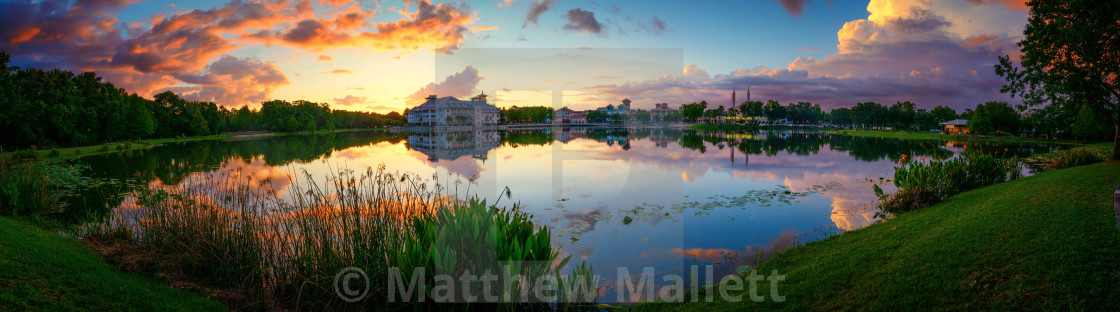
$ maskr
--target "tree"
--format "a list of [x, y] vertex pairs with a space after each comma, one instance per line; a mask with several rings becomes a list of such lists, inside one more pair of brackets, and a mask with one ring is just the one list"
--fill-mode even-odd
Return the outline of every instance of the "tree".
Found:
[[153, 135], [155, 128], [154, 122], [151, 115], [141, 102], [137, 101], [129, 101], [129, 105], [124, 124], [128, 137], [137, 139]]
[[829, 115], [829, 120], [833, 125], [848, 126], [853, 123], [852, 118], [852, 110], [848, 108], [838, 108], [831, 111]]
[[1017, 67], [1010, 56], [1001, 56], [995, 68], [996, 73], [1008, 81], [1000, 90], [1015, 96], [1021, 96], [1025, 106], [1056, 105], [1068, 111], [1078, 109], [1086, 105], [1096, 114], [1107, 118], [1113, 125], [1113, 147], [1112, 160], [1120, 160], [1120, 22], [1120, 1], [1031, 0], [1026, 4], [1031, 7], [1028, 23], [1024, 30], [1025, 38], [1017, 44], [1022, 48], [1021, 68]]
[[688, 120], [694, 121], [703, 116], [704, 112], [707, 107], [706, 101], [702, 101], [698, 103], [683, 104], [679, 110], [684, 118]]
[[781, 105], [778, 101], [774, 100], [769, 100], [763, 108], [765, 115], [771, 123], [782, 119], [786, 117], [786, 108]]
[[639, 109], [634, 111], [634, 116], [635, 120], [640, 121], [651, 121], [651, 115], [650, 111], [642, 109]]
[[752, 101], [746, 102], [740, 105], [739, 109], [745, 116], [754, 117], [759, 117], [764, 116], [763, 102], [759, 101]]
[[588, 121], [601, 122], [609, 118], [609, 116], [604, 112], [596, 110], [593, 110], [588, 113], [587, 117]]
[[940, 123], [956, 119], [958, 118], [956, 111], [951, 108], [944, 106], [936, 106], [931, 112], [934, 117], [934, 120], [938, 123]]
[[672, 122], [677, 122], [682, 121], [684, 117], [678, 109], [667, 114], [664, 118], [665, 121]]
[[977, 106], [969, 121], [969, 130], [979, 134], [1000, 133], [1017, 133], [1021, 121], [1018, 112], [1007, 103], [1000, 101], [991, 101]]
[[1101, 117], [1094, 113], [1092, 109], [1089, 105], [1082, 105], [1082, 108], [1077, 115], [1076, 120], [1071, 126], [1071, 131], [1074, 136], [1084, 139], [1093, 139], [1104, 136], [1107, 132], [1104, 128], [1105, 124]]

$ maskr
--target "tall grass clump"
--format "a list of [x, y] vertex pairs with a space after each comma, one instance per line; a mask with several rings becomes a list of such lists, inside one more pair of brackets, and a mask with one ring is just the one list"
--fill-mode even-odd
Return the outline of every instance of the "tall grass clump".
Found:
[[[436, 274], [481, 273], [499, 263], [521, 264], [517, 271], [529, 276], [556, 275], [567, 261], [552, 249], [549, 230], [535, 226], [523, 212], [486, 206], [485, 201], [457, 199], [436, 178], [424, 179], [415, 174], [387, 172], [384, 166], [361, 171], [343, 170], [332, 172], [322, 186], [305, 171], [298, 180], [290, 176], [283, 181], [258, 177], [236, 170], [193, 176], [174, 186], [155, 184], [139, 187], [109, 222], [88, 228], [87, 236], [96, 241], [123, 240], [151, 253], [162, 275], [180, 278], [215, 291], [232, 305], [268, 309], [303, 310], [374, 310], [427, 308], [427, 303], [389, 303], [388, 280], [399, 277], [408, 286], [415, 268], [425, 268], [426, 276], [419, 289], [432, 302]], [[360, 268], [368, 277], [368, 295], [354, 304], [342, 299], [335, 290], [336, 275], [345, 268]], [[478, 306], [506, 309], [523, 309], [524, 305], [509, 304]]]
[[1047, 163], [1049, 169], [1061, 169], [1098, 163], [1103, 161], [1107, 158], [1102, 150], [1085, 147], [1077, 147], [1070, 149], [1056, 152], [1051, 155]]
[[1022, 162], [1018, 158], [998, 159], [991, 155], [974, 153], [967, 153], [956, 158], [945, 160], [932, 160], [928, 162], [911, 161], [895, 167], [894, 184], [899, 190], [894, 194], [884, 194], [881, 188], [874, 186], [875, 191], [882, 201], [880, 207], [883, 212], [894, 214], [902, 212], [924, 208], [942, 201], [947, 198], [965, 191], [1005, 181], [1017, 179], [1021, 176], [1023, 168]]
[[41, 161], [21, 163], [0, 160], [0, 213], [10, 216], [28, 216], [39, 217], [58, 212], [64, 208], [63, 198], [71, 194], [74, 189], [89, 183], [87, 178], [82, 177], [82, 173], [89, 169], [86, 165], [66, 164], [55, 161]]

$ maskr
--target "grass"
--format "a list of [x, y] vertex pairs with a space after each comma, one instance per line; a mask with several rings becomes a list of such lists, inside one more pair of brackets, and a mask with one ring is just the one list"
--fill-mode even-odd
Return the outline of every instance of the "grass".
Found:
[[[994, 142], [1017, 143], [1057, 144], [1080, 145], [1085, 144], [1085, 142], [1074, 140], [1051, 139], [1035, 138], [1025, 138], [1014, 136], [985, 136], [969, 134], [965, 135], [953, 135], [929, 132], [891, 131], [865, 130], [830, 130], [826, 132], [835, 134], [864, 137], [883, 138], [914, 140], [932, 140], [953, 141], [976, 142]], [[1107, 146], [1111, 149], [1111, 141]]]
[[[776, 270], [788, 276], [779, 288], [786, 302], [734, 303], [644, 304], [634, 310], [718, 310], [729, 311], [752, 310], [898, 310], [1116, 310], [1120, 307], [1120, 236], [1114, 215], [1112, 194], [1120, 180], [1120, 163], [1104, 163], [1051, 171], [962, 193], [934, 206], [906, 213], [864, 228], [805, 245], [777, 255], [756, 269], [764, 274]], [[761, 283], [759, 294], [769, 294], [768, 283]]]
[[201, 295], [170, 287], [165, 284], [149, 278], [134, 274], [124, 273], [109, 264], [77, 241], [10, 218], [0, 217], [0, 310], [7, 311], [219, 311], [228, 309], [216, 301], [206, 299]]

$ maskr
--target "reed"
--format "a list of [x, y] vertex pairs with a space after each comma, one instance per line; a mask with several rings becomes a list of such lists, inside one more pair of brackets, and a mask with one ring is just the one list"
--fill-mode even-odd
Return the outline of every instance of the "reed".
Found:
[[[558, 275], [568, 261], [552, 248], [549, 229], [535, 226], [526, 215], [515, 208], [502, 210], [477, 199], [463, 200], [451, 195], [435, 176], [428, 180], [414, 174], [387, 171], [383, 165], [362, 171], [334, 170], [321, 186], [308, 172], [301, 172], [302, 180], [289, 175], [290, 188], [277, 189], [271, 179], [260, 179], [236, 170], [191, 177], [176, 186], [150, 185], [138, 188], [110, 221], [87, 228], [86, 235], [94, 240], [125, 239], [161, 257], [161, 265], [203, 285], [228, 291], [230, 303], [264, 309], [307, 309], [380, 310], [405, 307], [425, 309], [429, 304], [389, 304], [387, 282], [394, 272], [411, 273], [413, 268], [425, 268], [429, 275], [484, 271], [500, 264], [514, 264], [526, 277]], [[349, 266], [362, 269], [368, 275], [370, 291], [363, 301], [348, 304], [335, 291], [336, 273]], [[521, 304], [484, 305], [487, 309], [510, 310], [547, 306], [529, 301]], [[431, 297], [434, 280], [426, 279], [420, 289]], [[590, 267], [579, 266], [577, 271], [583, 279], [590, 275]], [[527, 291], [528, 287], [502, 290], [511, 293]]]
[[88, 166], [83, 165], [65, 164], [55, 161], [36, 161], [21, 163], [0, 159], [0, 213], [11, 216], [29, 216], [37, 218], [61, 211], [64, 207], [62, 199], [66, 196], [71, 195], [74, 189], [89, 185], [89, 180], [81, 176], [82, 172], [88, 170]]
[[912, 161], [903, 161], [902, 165], [895, 167], [894, 182], [899, 191], [894, 194], [884, 194], [881, 188], [874, 186], [875, 191], [882, 201], [879, 207], [885, 212], [893, 214], [923, 208], [937, 203], [949, 197], [972, 189], [1019, 178], [1023, 169], [1022, 161], [1016, 157], [1004, 159], [998, 159], [991, 155], [975, 153], [967, 153], [956, 158], [945, 160], [932, 160], [928, 162]]

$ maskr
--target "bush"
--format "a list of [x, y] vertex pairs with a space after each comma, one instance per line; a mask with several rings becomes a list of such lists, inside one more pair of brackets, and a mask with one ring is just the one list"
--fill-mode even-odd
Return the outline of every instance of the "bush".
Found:
[[1048, 164], [1048, 169], [1060, 169], [1073, 167], [1093, 164], [1104, 161], [1107, 158], [1098, 150], [1085, 147], [1079, 147], [1071, 149], [1057, 152], [1050, 157]]
[[60, 152], [56, 149], [52, 148], [48, 155], [48, 156], [52, 157], [56, 157], [60, 156]]
[[13, 216], [44, 215], [58, 211], [61, 207], [61, 198], [70, 195], [75, 188], [88, 185], [89, 181], [81, 176], [82, 172], [88, 169], [86, 165], [64, 165], [56, 162], [46, 161], [41, 161], [24, 164], [16, 164], [0, 163], [0, 212]]
[[886, 196], [878, 186], [874, 186], [876, 194], [882, 201], [880, 208], [885, 212], [893, 214], [923, 208], [937, 203], [951, 196], [973, 189], [1009, 180], [1017, 179], [1021, 175], [1022, 163], [1018, 158], [1013, 158], [1001, 160], [987, 154], [966, 154], [956, 158], [940, 161], [935, 160], [928, 163], [910, 162], [895, 168], [894, 183], [899, 190], [896, 194]]

